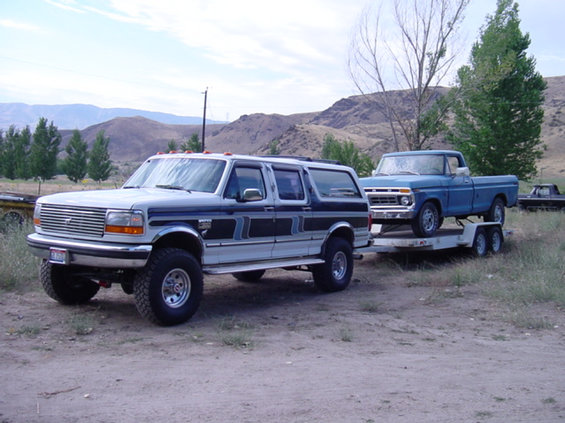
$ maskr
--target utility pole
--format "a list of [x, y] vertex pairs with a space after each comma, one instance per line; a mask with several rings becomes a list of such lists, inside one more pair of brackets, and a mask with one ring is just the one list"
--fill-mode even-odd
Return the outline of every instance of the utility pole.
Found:
[[203, 114], [202, 133], [202, 142], [201, 144], [203, 153], [205, 150], [205, 135], [206, 115], [206, 110], [207, 96], [208, 86], [204, 92], [203, 91], [204, 97], [204, 107]]

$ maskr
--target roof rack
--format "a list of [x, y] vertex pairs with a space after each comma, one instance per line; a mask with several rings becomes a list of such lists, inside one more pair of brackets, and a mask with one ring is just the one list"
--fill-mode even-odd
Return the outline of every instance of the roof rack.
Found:
[[296, 160], [311, 162], [325, 163], [330, 164], [334, 164], [341, 165], [341, 164], [338, 160], [324, 159], [314, 159], [310, 157], [304, 156], [282, 155], [263, 155], [259, 157], [270, 158], [295, 159]]

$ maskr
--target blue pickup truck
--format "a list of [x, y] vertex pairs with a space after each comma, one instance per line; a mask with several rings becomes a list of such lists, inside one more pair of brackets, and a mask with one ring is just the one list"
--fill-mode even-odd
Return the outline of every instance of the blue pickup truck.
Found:
[[411, 224], [414, 234], [419, 237], [431, 237], [441, 225], [445, 217], [454, 217], [462, 219], [472, 216], [481, 216], [485, 221], [505, 223], [505, 207], [516, 206], [518, 190], [518, 178], [512, 175], [471, 177], [463, 155], [458, 151], [438, 150], [419, 151], [400, 152], [384, 154], [372, 177], [361, 178], [361, 183], [364, 188], [370, 203], [374, 223], [387, 224]]

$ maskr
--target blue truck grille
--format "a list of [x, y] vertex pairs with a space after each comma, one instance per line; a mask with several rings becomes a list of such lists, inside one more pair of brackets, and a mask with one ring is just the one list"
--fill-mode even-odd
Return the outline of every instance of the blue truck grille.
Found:
[[42, 204], [40, 213], [41, 227], [43, 231], [49, 232], [100, 237], [104, 236], [106, 209], [100, 208], [96, 208]]
[[392, 205], [398, 205], [398, 197], [394, 195], [383, 195], [373, 196], [369, 195], [370, 204], [375, 206]]

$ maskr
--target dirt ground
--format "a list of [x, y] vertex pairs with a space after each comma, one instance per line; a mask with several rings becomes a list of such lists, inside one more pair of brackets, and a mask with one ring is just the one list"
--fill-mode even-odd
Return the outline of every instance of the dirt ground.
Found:
[[150, 325], [138, 315], [132, 297], [123, 293], [119, 287], [101, 291], [88, 306], [61, 307], [39, 290], [26, 294], [5, 293], [0, 296], [0, 423], [69, 422], [408, 422], [565, 422], [565, 315], [549, 307], [543, 310], [554, 324], [553, 329], [535, 330], [518, 329], [506, 321], [497, 306], [482, 294], [478, 285], [465, 286], [454, 296], [451, 288], [416, 286], [408, 281], [411, 270], [381, 274], [382, 257], [373, 254], [357, 262], [353, 282], [346, 291], [322, 295], [315, 290], [307, 272], [269, 271], [259, 283], [238, 282], [230, 276], [206, 277], [203, 304], [189, 323], [167, 328]]

